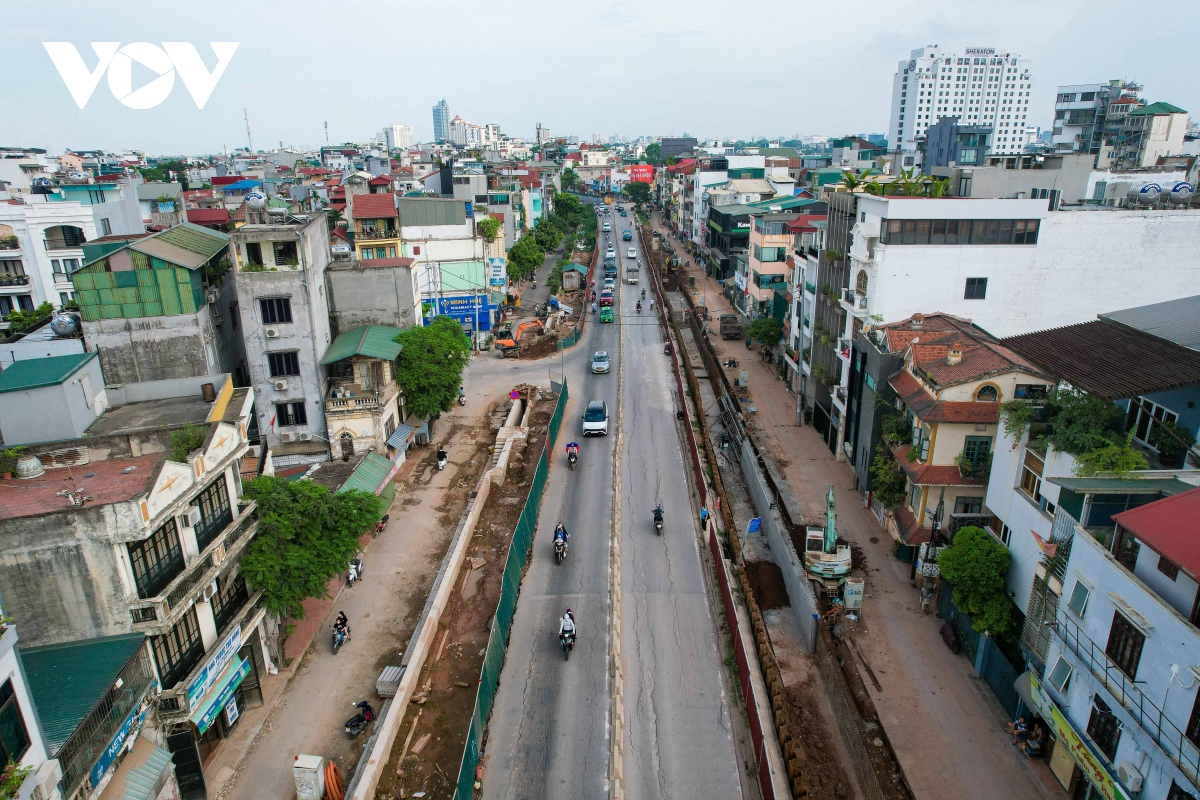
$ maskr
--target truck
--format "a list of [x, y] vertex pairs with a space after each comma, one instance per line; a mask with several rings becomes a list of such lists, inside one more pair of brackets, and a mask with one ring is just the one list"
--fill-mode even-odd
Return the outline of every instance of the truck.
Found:
[[545, 332], [542, 323], [535, 319], [518, 325], [514, 333], [511, 329], [504, 329], [496, 333], [496, 346], [502, 351], [503, 357], [519, 357], [522, 344], [527, 340], [530, 335], [541, 335]]
[[626, 263], [625, 278], [627, 284], [637, 284], [639, 281], [639, 268], [636, 262], [631, 262]]
[[742, 335], [742, 327], [736, 313], [726, 313], [719, 316], [719, 326], [720, 334], [722, 339], [740, 339]]

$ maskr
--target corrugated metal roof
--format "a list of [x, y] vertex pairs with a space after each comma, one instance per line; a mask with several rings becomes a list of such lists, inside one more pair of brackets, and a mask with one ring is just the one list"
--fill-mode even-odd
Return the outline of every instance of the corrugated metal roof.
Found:
[[188, 269], [198, 269], [209, 260], [204, 256], [162, 240], [152, 238], [148, 238], [133, 245], [132, 249]]
[[1010, 337], [1000, 342], [1052, 375], [1102, 399], [1115, 400], [1200, 384], [1200, 353], [1135, 329], [1101, 320]]
[[394, 465], [392, 461], [372, 451], [368, 453], [339, 490], [339, 492], [355, 489], [372, 492], [377, 494]]
[[61, 384], [90, 360], [98, 356], [96, 352], [73, 354], [19, 360], [0, 373], [0, 393], [16, 391]]
[[461, 225], [466, 222], [465, 200], [434, 198], [415, 198], [403, 197], [398, 200], [398, 212], [401, 226], [424, 226]]
[[1171, 495], [1190, 490], [1193, 486], [1175, 478], [1124, 479], [1113, 477], [1095, 476], [1097, 477], [1048, 477], [1044, 480], [1079, 494], [1162, 494]]
[[1187, 297], [1098, 315], [1100, 319], [1109, 321], [1144, 332], [1194, 350], [1200, 350], [1200, 295]]
[[403, 346], [395, 341], [395, 337], [404, 330], [393, 326], [370, 325], [353, 329], [338, 336], [333, 342], [320, 363], [324, 365], [359, 355], [392, 361], [399, 356]]
[[150, 238], [168, 243], [183, 249], [203, 256], [206, 261], [221, 252], [229, 244], [229, 236], [224, 233], [187, 222], [184, 222], [159, 233]]
[[396, 448], [402, 448], [416, 435], [416, 428], [406, 424], [400, 423], [396, 429], [386, 442], [388, 446]]
[[135, 657], [145, 638], [143, 634], [127, 634], [38, 647], [22, 648], [20, 652], [28, 681], [44, 729], [47, 747], [52, 756], [56, 754], [95, 705], [111, 687], [125, 666]]
[[1184, 110], [1167, 102], [1159, 101], [1140, 108], [1135, 109], [1129, 112], [1131, 116], [1158, 115], [1188, 113]]

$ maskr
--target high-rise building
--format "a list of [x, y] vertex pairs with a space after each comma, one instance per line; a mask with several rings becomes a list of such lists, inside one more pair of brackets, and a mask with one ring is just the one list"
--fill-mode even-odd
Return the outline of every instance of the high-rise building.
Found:
[[432, 108], [433, 118], [434, 140], [440, 142], [450, 141], [451, 136], [451, 130], [450, 125], [451, 119], [448, 105], [443, 98]]
[[917, 151], [916, 140], [924, 135], [926, 128], [942, 117], [957, 117], [964, 125], [991, 127], [991, 154], [1021, 153], [1025, 144], [1029, 98], [1033, 87], [1029, 60], [1014, 53], [999, 53], [993, 48], [966, 48], [961, 55], [942, 51], [939, 46], [927, 46], [912, 51], [909, 59], [899, 62], [894, 81], [888, 136], [889, 147], [907, 152]]
[[413, 144], [413, 129], [410, 125], [394, 124], [385, 128], [382, 132], [381, 137], [389, 151], [395, 149], [405, 149], [410, 148]]

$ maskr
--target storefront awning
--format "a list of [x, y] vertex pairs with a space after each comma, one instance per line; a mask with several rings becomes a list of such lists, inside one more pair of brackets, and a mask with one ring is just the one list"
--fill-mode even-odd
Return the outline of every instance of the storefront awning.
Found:
[[1036, 710], [1031, 691], [1031, 672], [1025, 671], [1014, 680], [1013, 687], [1023, 703], [1026, 709]]
[[250, 663], [236, 656], [235, 661], [226, 668], [210, 691], [207, 698], [191, 716], [191, 720], [197, 727], [200, 734], [204, 733], [211, 725], [233, 696], [238, 686], [250, 671]]
[[405, 449], [415, 436], [417, 430], [412, 426], [401, 423], [387, 440], [387, 446], [400, 449]]

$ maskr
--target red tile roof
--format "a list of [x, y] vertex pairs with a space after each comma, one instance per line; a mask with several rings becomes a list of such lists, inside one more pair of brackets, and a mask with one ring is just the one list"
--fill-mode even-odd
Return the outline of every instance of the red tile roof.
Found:
[[347, 227], [344, 225], [339, 225], [332, 230], [330, 234], [331, 238], [337, 238], [347, 242], [349, 242], [349, 236]]
[[388, 193], [355, 195], [353, 199], [352, 218], [357, 219], [372, 219], [397, 217], [397, 210], [395, 204], [395, 193]]
[[122, 174], [107, 174], [94, 177], [97, 183], [115, 183], [120, 181], [125, 176]]
[[392, 184], [392, 179], [387, 176], [380, 176], [369, 181], [369, 186], [384, 186]]
[[1200, 487], [1117, 514], [1113, 517], [1122, 527], [1135, 535], [1140, 541], [1177, 566], [1194, 580], [1200, 580], [1200, 535], [1195, 521], [1200, 518]]
[[185, 200], [190, 201], [195, 201], [214, 198], [214, 191], [211, 189], [200, 189], [198, 190], [190, 190], [183, 193]]
[[930, 528], [918, 528], [916, 515], [902, 505], [893, 509], [896, 526], [902, 542], [909, 545], [918, 545], [930, 541], [932, 532]]
[[213, 187], [223, 186], [235, 183], [243, 179], [241, 176], [216, 176], [211, 178], [210, 182]]
[[912, 448], [911, 444], [898, 447], [892, 447], [891, 450], [901, 468], [912, 483], [920, 485], [937, 486], [986, 486], [986, 479], [982, 480], [964, 477], [957, 465], [933, 465], [918, 461], [909, 461], [908, 457]]
[[[884, 326], [888, 338], [889, 350], [894, 353], [902, 352], [907, 348], [912, 352], [909, 361], [912, 370], [937, 387], [945, 387], [1008, 372], [1018, 371], [1050, 381], [1051, 377], [1033, 363], [967, 320], [944, 313], [916, 315], [910, 319]], [[947, 356], [952, 347], [961, 351], [961, 359], [955, 364], [948, 363]], [[919, 326], [914, 328], [914, 321], [919, 319]]]
[[[72, 485], [90, 499], [84, 505], [94, 507], [131, 500], [149, 491], [159, 463], [165, 460], [165, 454], [158, 453], [134, 458], [120, 458], [91, 462], [83, 467], [47, 469], [42, 476], [25, 480], [6, 481], [0, 493], [0, 519], [43, 515], [53, 513], [69, 512], [73, 509], [66, 497], [56, 496], [66, 485]], [[125, 472], [130, 466], [136, 469]]]
[[812, 232], [817, 230], [813, 223], [820, 221], [827, 220], [828, 214], [802, 214], [795, 218], [785, 223], [785, 228], [790, 232]]
[[938, 401], [908, 370], [901, 370], [889, 379], [889, 384], [918, 418], [927, 423], [973, 423], [994, 424], [998, 422], [999, 403], [987, 402]]
[[369, 259], [358, 259], [358, 266], [364, 268], [410, 267], [416, 263], [416, 259], [408, 257], [397, 257], [395, 258]]
[[564, 156], [564, 160], [580, 162], [582, 161], [582, 155], [579, 153], [568, 153]]
[[228, 210], [224, 208], [199, 208], [197, 209], [187, 209], [187, 222], [200, 225], [221, 224], [227, 224], [230, 220], [230, 215]]

